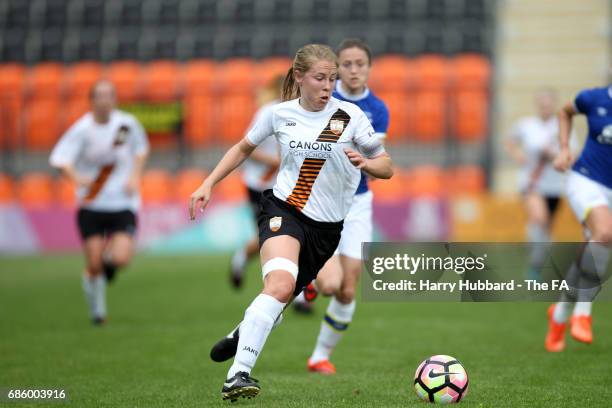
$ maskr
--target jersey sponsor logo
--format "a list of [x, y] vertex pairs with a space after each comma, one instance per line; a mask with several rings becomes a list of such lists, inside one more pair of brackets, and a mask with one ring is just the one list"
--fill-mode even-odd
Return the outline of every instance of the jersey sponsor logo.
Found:
[[344, 120], [333, 119], [331, 121], [330, 119], [329, 127], [331, 132], [337, 135], [341, 134], [344, 128]]
[[273, 232], [277, 232], [280, 228], [282, 224], [282, 217], [278, 216], [277, 216], [270, 219], [269, 224], [270, 230]]
[[597, 107], [597, 114], [600, 116], [606, 116], [607, 114], [607, 109], [603, 107]]
[[331, 152], [333, 147], [332, 143], [326, 142], [320, 142], [316, 141], [312, 142], [304, 141], [305, 142], [292, 140], [289, 143], [289, 147], [292, 149], [305, 150], [324, 151]]
[[604, 127], [601, 134], [597, 136], [597, 140], [599, 143], [606, 144], [612, 144], [612, 125], [606, 125], [608, 126]]
[[[304, 208], [310, 196], [314, 184], [321, 170], [327, 159], [331, 157], [331, 152], [310, 151], [302, 163], [296, 184], [291, 194], [287, 197], [286, 202], [300, 211]], [[336, 143], [339, 139], [350, 120], [350, 116], [345, 111], [338, 109], [332, 116], [328, 124], [316, 140], [315, 143]], [[332, 131], [332, 121], [334, 128], [339, 132]], [[295, 153], [304, 153], [299, 151]]]

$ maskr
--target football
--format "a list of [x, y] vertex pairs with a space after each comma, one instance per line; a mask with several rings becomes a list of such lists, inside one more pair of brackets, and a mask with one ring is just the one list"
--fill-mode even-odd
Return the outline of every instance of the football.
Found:
[[416, 393], [422, 400], [434, 403], [446, 404], [459, 402], [467, 395], [469, 382], [467, 373], [463, 365], [456, 358], [446, 355], [434, 355], [423, 361], [418, 367], [415, 373], [414, 382], [414, 386]]

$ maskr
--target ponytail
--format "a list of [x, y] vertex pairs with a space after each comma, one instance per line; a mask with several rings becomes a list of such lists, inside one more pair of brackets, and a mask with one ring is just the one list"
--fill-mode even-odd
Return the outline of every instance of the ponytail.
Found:
[[295, 81], [293, 70], [294, 70], [292, 65], [288, 71], [283, 83], [281, 95], [281, 101], [287, 101], [299, 97], [300, 95], [299, 87], [297, 85]]

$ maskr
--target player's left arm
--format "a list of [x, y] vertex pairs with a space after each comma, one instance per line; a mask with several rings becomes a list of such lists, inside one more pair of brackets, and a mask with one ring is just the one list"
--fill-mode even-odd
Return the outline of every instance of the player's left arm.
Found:
[[356, 131], [354, 141], [357, 146], [359, 151], [355, 151], [350, 149], [345, 149], [345, 153], [353, 165], [370, 176], [375, 178], [388, 179], [392, 177], [393, 173], [393, 164], [391, 158], [385, 150], [380, 139], [375, 136], [375, 132], [365, 114], [362, 113], [356, 117]]
[[139, 122], [134, 118], [133, 130], [134, 129], [133, 141], [134, 159], [132, 170], [126, 184], [125, 189], [129, 194], [133, 194], [138, 191], [146, 163], [149, 153], [149, 146], [145, 130]]

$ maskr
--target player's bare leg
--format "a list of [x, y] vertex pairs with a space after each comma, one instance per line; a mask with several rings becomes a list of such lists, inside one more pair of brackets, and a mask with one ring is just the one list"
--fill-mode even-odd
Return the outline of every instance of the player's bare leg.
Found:
[[232, 257], [230, 275], [230, 281], [234, 287], [238, 289], [242, 286], [243, 279], [246, 266], [251, 259], [259, 253], [259, 242], [257, 238], [249, 240], [245, 246], [237, 250]]
[[550, 216], [545, 199], [541, 194], [528, 192], [525, 198], [525, 207], [528, 218], [527, 231], [528, 241], [532, 244], [529, 263], [529, 267], [527, 277], [530, 279], [540, 280], [542, 267], [544, 263], [547, 251], [547, 245], [550, 241]]
[[118, 270], [128, 265], [133, 255], [134, 249], [134, 241], [131, 234], [124, 232], [115, 232], [110, 238], [103, 253], [102, 264], [104, 274], [108, 282], [112, 282]]
[[90, 311], [90, 316], [94, 324], [98, 325], [104, 323], [107, 316], [105, 291], [106, 287], [106, 280], [103, 273], [102, 258], [105, 242], [102, 235], [95, 235], [85, 239], [83, 246], [86, 264], [85, 273], [83, 277], [83, 288]]

